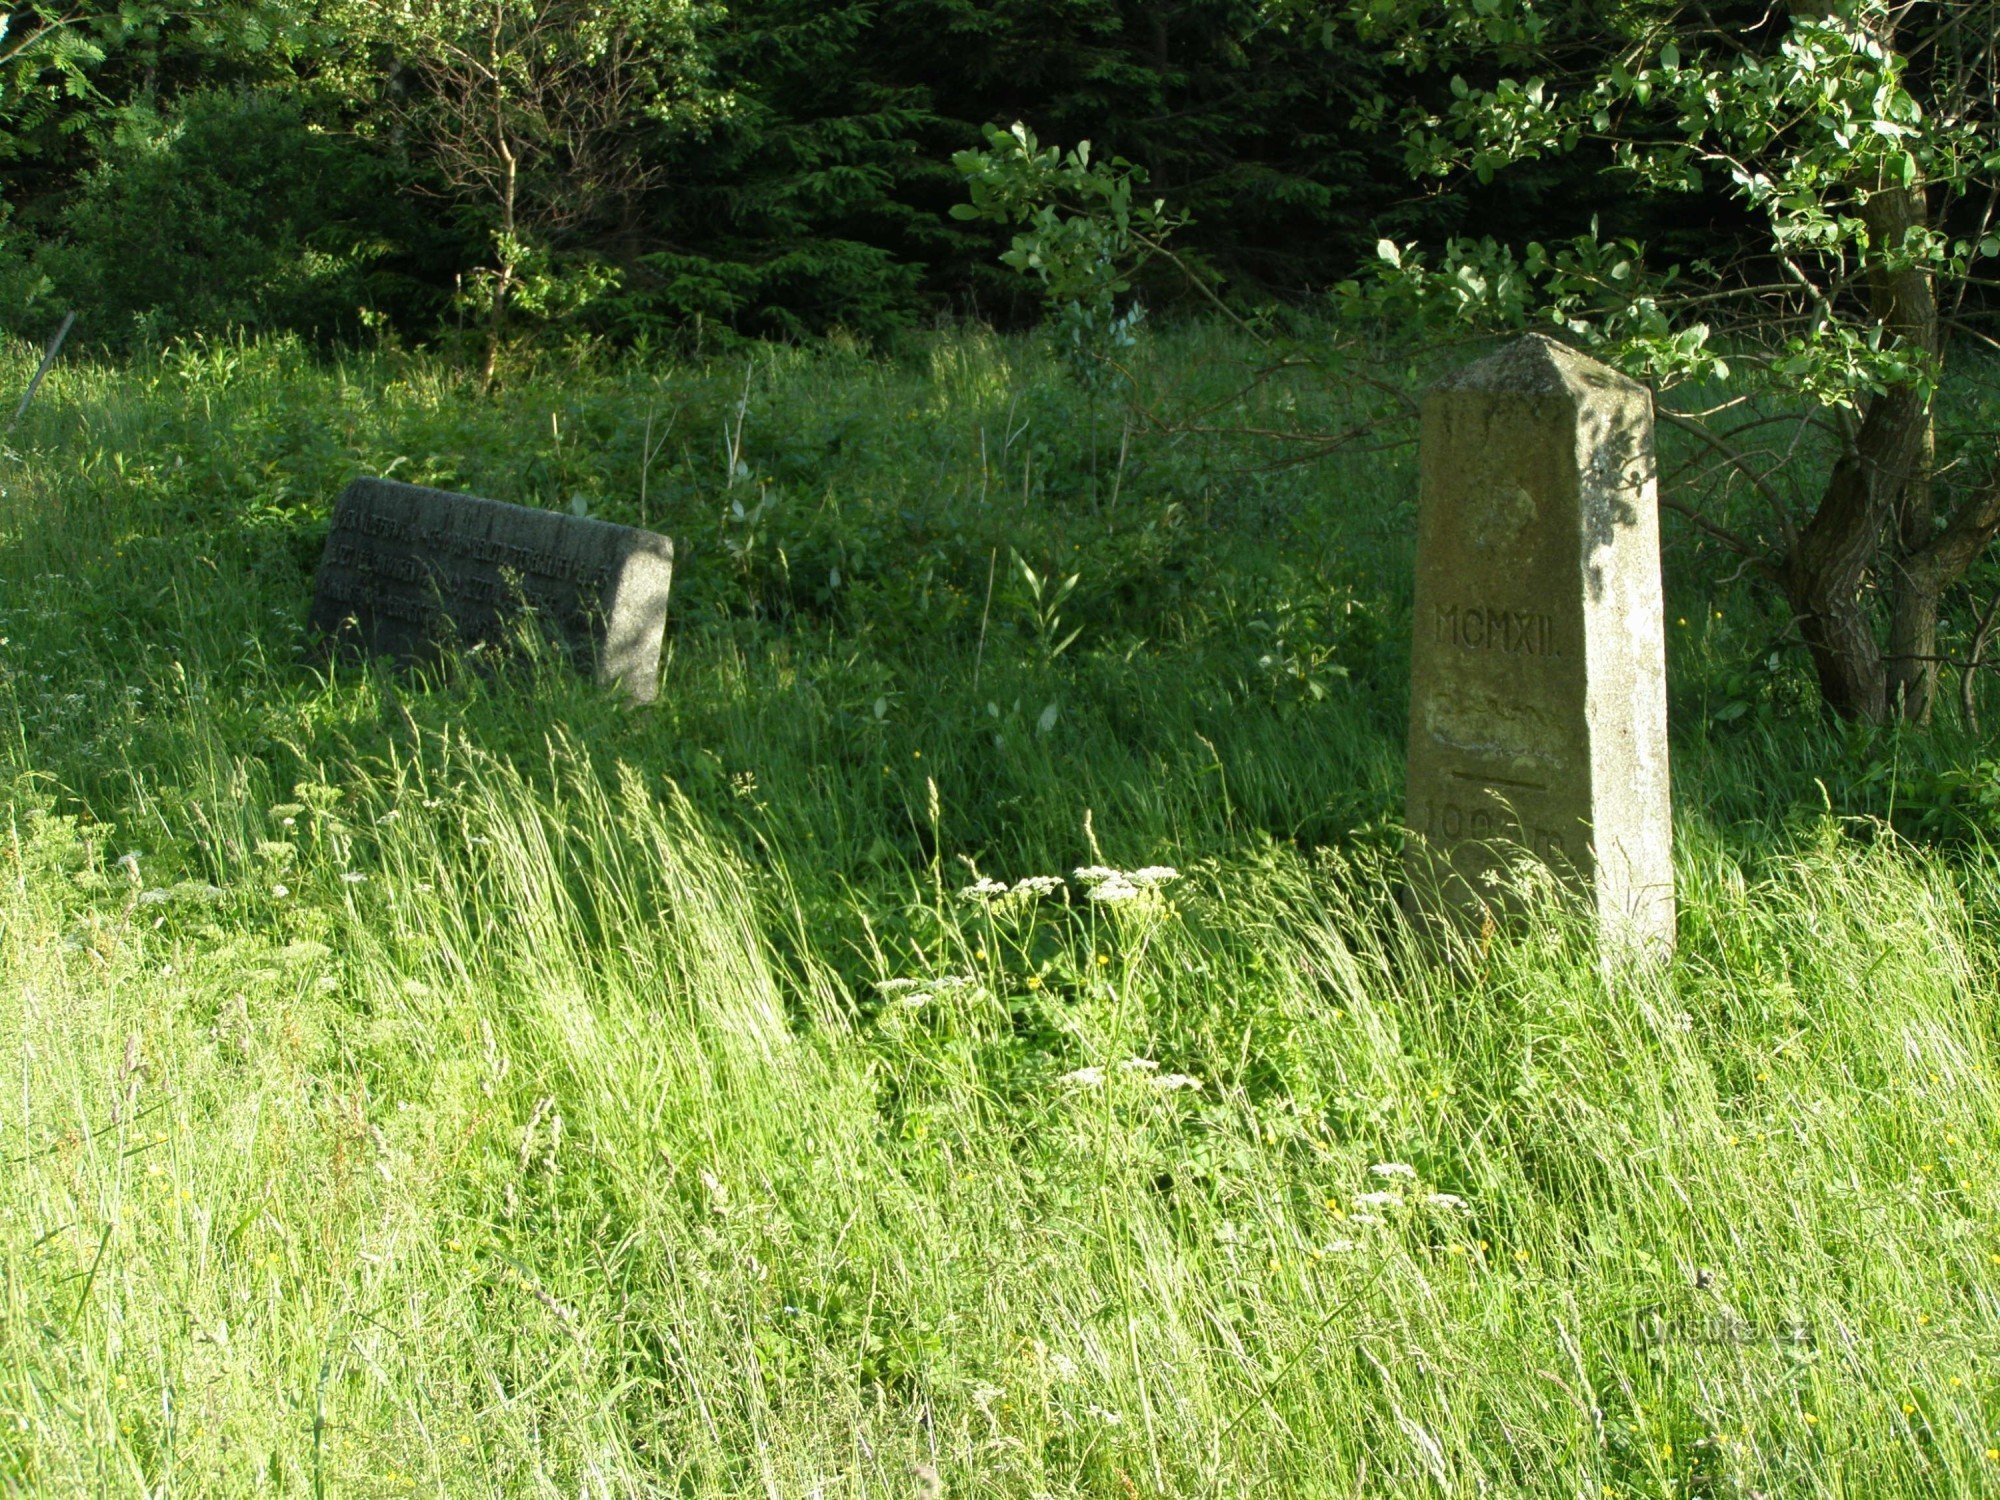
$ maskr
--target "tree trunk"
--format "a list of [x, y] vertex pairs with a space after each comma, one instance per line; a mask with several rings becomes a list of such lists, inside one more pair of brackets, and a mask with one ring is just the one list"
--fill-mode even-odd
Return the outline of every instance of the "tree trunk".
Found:
[[1896, 521], [1897, 558], [1889, 581], [1889, 636], [1886, 660], [1885, 709], [1891, 716], [1899, 712], [1911, 723], [1929, 723], [1938, 679], [1937, 625], [1943, 589], [1957, 579], [1945, 576], [1937, 551], [1931, 546], [1935, 530], [1933, 479], [1935, 452], [1935, 421], [1928, 412], [1915, 469], [1906, 485]]
[[496, 266], [480, 380], [481, 395], [490, 394], [496, 379], [500, 354], [504, 341], [508, 303], [518, 262], [516, 237], [518, 204], [519, 164], [510, 134], [503, 77], [502, 37], [506, 11], [497, 3], [491, 11], [484, 76], [491, 87], [491, 143], [500, 167], [497, 194], [500, 227], [496, 242]]
[[[1779, 566], [1779, 581], [1804, 635], [1827, 707], [1839, 717], [1881, 723], [1898, 713], [1916, 721], [1927, 717], [1935, 687], [1936, 626], [1941, 592], [1952, 580], [1938, 555], [1930, 490], [1931, 413], [1926, 379], [1890, 387], [1870, 398], [1851, 447], [1837, 462], [1818, 507]], [[1871, 252], [1869, 287], [1872, 314], [1885, 339], [1925, 362], [1935, 362], [1939, 346], [1935, 290], [1922, 268], [1888, 269], [1880, 257], [1929, 221], [1924, 187], [1905, 187], [1882, 179], [1855, 186]], [[1823, 19], [1833, 13], [1832, 0], [1789, 0], [1793, 17]], [[1888, 645], [1880, 640], [1874, 589], [1888, 596]], [[1886, 49], [1896, 47], [1894, 21], [1884, 18], [1876, 37]]]
[[482, 395], [489, 394], [495, 384], [500, 353], [504, 340], [507, 302], [512, 283], [513, 267], [510, 261], [504, 259], [496, 269], [480, 370], [480, 390]]
[[[1820, 504], [1781, 566], [1781, 584], [1800, 624], [1828, 708], [1841, 717], [1881, 723], [1899, 712], [1915, 721], [1927, 717], [1935, 685], [1935, 639], [1939, 597], [1950, 579], [1937, 564], [1929, 483], [1931, 409], [1925, 378], [1884, 389], [1869, 401], [1851, 448], [1838, 460]], [[1886, 269], [1877, 258], [1869, 278], [1873, 314], [1886, 337], [1924, 363], [1936, 360], [1938, 344], [1936, 301], [1930, 276], [1920, 268]], [[1865, 192], [1861, 212], [1876, 257], [1928, 222], [1924, 191], [1879, 183]], [[1871, 585], [1888, 595], [1891, 628], [1886, 651], [1879, 637]]]
[[517, 269], [516, 240], [518, 167], [516, 155], [509, 146], [501, 123], [496, 117], [496, 132], [502, 164], [500, 207], [501, 232], [498, 237], [495, 273], [481, 373], [481, 394], [489, 394], [496, 380], [498, 363], [504, 340], [508, 304]]
[[[1780, 568], [1780, 581], [1809, 649], [1827, 707], [1840, 717], [1878, 722], [1889, 715], [1891, 664], [1878, 639], [1874, 606], [1866, 588], [1881, 560], [1887, 525], [1914, 471], [1928, 427], [1928, 402], [1918, 389], [1901, 386], [1871, 400], [1851, 451], [1839, 459], [1820, 505]], [[1921, 599], [1930, 592], [1929, 617], [1935, 630], [1935, 592], [1922, 586], [1924, 569], [1911, 569], [1902, 579], [1912, 600], [1910, 622], [1919, 625], [1924, 615]]]

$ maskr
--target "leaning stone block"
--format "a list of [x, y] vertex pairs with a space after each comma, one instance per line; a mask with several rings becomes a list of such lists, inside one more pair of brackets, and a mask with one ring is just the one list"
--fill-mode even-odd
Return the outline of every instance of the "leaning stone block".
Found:
[[468, 645], [503, 638], [526, 607], [575, 658], [643, 703], [655, 698], [673, 555], [670, 539], [652, 532], [382, 479], [358, 478], [339, 497], [318, 573], [310, 623], [326, 636], [405, 664], [434, 657], [446, 645]]

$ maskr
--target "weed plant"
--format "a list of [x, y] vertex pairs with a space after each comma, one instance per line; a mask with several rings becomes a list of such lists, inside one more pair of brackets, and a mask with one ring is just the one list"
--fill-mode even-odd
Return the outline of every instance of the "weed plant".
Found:
[[[1606, 982], [1574, 910], [1529, 888], [1531, 919], [1436, 961], [1408, 950], [1392, 912], [1414, 467], [1400, 448], [1294, 464], [1282, 440], [1187, 429], [1347, 428], [1374, 398], [1334, 380], [1229, 398], [1251, 353], [1199, 326], [1161, 334], [1144, 355], [1163, 426], [1101, 427], [1030, 344], [954, 332], [898, 354], [766, 348], [699, 365], [554, 368], [483, 402], [460, 371], [394, 351], [319, 364], [284, 342], [187, 344], [131, 365], [60, 368], [0, 459], [0, 1033], [11, 1061], [0, 1121], [0, 1486], [18, 1494], [1224, 1496], [1979, 1496], [2000, 1489], [2000, 1198], [1994, 1183], [2000, 864], [1986, 838], [1982, 750], [1963, 730], [1863, 741], [1821, 728], [1769, 624], [1683, 532], [1668, 558], [1681, 942], [1670, 968]], [[676, 537], [680, 567], [660, 703], [636, 710], [527, 652], [406, 677], [311, 656], [302, 623], [331, 496], [364, 470], [651, 525]], [[7, 350], [0, 384], [18, 390], [34, 351]]]

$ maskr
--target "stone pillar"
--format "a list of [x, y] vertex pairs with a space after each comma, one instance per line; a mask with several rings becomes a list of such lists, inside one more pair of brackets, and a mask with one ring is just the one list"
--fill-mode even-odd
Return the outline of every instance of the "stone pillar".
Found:
[[1424, 403], [1407, 787], [1408, 873], [1413, 909], [1477, 923], [1506, 904], [1488, 877], [1526, 851], [1591, 900], [1607, 951], [1670, 951], [1675, 923], [1664, 670], [1664, 638], [1651, 396], [1644, 387], [1548, 338], [1531, 334], [1432, 387]]

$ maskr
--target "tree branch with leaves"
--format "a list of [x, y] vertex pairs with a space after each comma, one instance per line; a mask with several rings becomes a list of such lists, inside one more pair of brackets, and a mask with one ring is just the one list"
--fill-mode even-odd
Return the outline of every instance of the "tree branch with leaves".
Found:
[[384, 86], [388, 110], [433, 168], [439, 190], [480, 223], [492, 257], [472, 270], [463, 293], [483, 316], [480, 383], [490, 389], [517, 315], [570, 313], [616, 284], [619, 268], [591, 246], [662, 182], [661, 138], [698, 126], [728, 104], [706, 76], [693, 0], [355, 0], [397, 61]]
[[[1940, 603], [2000, 530], [2000, 467], [1992, 450], [1935, 430], [1945, 383], [1968, 378], [1963, 348], [2000, 254], [1993, 213], [2000, 190], [2000, 114], [1994, 1], [1792, 0], [1788, 8], [1736, 15], [1667, 0], [1571, 10], [1524, 0], [1353, 0], [1339, 7], [1346, 24], [1408, 68], [1450, 72], [1450, 103], [1400, 112], [1410, 170], [1434, 182], [1489, 181], [1526, 161], [1595, 150], [1628, 188], [1665, 199], [1724, 187], [1756, 232], [1717, 257], [1665, 262], [1654, 246], [1591, 232], [1543, 244], [1455, 238], [1434, 255], [1384, 240], [1374, 283], [1353, 295], [1399, 304], [1423, 319], [1490, 332], [1547, 325], [1669, 396], [1725, 383], [1733, 396], [1714, 411], [1669, 412], [1759, 504], [1755, 514], [1726, 526], [1680, 496], [1702, 530], [1742, 554], [1790, 606], [1830, 709], [1855, 720], [1926, 719], [1936, 694]], [[1832, 442], [1745, 446], [1745, 434], [1795, 410]]]

